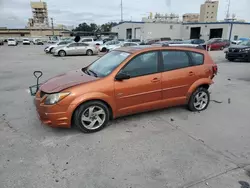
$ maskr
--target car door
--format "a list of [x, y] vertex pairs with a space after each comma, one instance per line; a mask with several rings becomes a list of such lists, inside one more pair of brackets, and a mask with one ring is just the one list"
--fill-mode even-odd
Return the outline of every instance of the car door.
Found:
[[77, 52], [77, 54], [82, 55], [86, 54], [88, 44], [82, 43], [78, 43]]
[[67, 55], [76, 55], [77, 53], [77, 48], [78, 44], [76, 43], [72, 43], [66, 47], [67, 49], [67, 53], [66, 51]]
[[163, 50], [162, 53], [163, 70], [162, 75], [162, 94], [163, 100], [168, 101], [171, 106], [171, 102], [183, 103], [186, 99], [186, 96], [189, 89], [192, 84], [197, 80], [197, 76], [196, 76], [191, 63], [191, 58], [187, 52], [186, 51], [174, 50]]
[[122, 68], [119, 73], [124, 73], [130, 75], [130, 79], [125, 80], [121, 81], [115, 81], [115, 98], [117, 106], [118, 115], [122, 115], [134, 113], [154, 108], [156, 103], [162, 99], [161, 88], [161, 73], [159, 73], [159, 51], [152, 51], [138, 55], [128, 62], [125, 67]]

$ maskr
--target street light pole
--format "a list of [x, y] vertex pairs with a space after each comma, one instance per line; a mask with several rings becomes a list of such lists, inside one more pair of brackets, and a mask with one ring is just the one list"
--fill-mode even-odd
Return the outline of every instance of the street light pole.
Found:
[[123, 22], [123, 0], [121, 0], [121, 22]]
[[53, 18], [51, 18], [52, 30], [52, 34], [54, 38], [54, 27]]

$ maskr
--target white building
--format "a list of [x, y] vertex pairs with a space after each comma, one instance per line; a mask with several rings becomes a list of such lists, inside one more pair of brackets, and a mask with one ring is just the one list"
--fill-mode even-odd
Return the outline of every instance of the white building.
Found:
[[243, 37], [250, 38], [250, 23], [238, 22], [210, 22], [204, 23], [206, 22], [198, 23], [156, 23], [134, 22], [123, 22], [112, 28], [112, 32], [118, 33], [118, 38], [125, 39], [140, 39], [142, 40], [169, 37], [172, 39], [195, 39], [199, 38], [202, 39], [207, 40], [211, 38], [222, 38], [226, 39], [237, 40], [237, 38]]

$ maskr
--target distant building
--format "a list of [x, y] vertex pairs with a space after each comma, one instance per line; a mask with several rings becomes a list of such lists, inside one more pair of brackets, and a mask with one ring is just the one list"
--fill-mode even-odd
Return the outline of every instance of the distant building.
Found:
[[33, 17], [28, 20], [28, 24], [27, 25], [28, 28], [40, 28], [44, 29], [49, 28], [49, 24], [48, 13], [47, 6], [46, 2], [39, 1], [41, 2], [31, 2], [31, 6], [32, 12]]
[[113, 27], [111, 31], [118, 34], [118, 39], [139, 39], [143, 40], [165, 38], [169, 37], [172, 39], [201, 39], [208, 40], [212, 38], [221, 38], [233, 40], [237, 40], [239, 38], [250, 38], [250, 23], [242, 22], [212, 22], [174, 23], [159, 23], [137, 22], [130, 21], [126, 22], [122, 22], [117, 25]]
[[187, 23], [188, 22], [199, 22], [199, 17], [201, 16], [197, 13], [187, 13], [183, 15], [183, 22]]
[[200, 10], [200, 15], [199, 22], [216, 22], [217, 20], [218, 7], [219, 3], [218, 1], [207, 0], [206, 2], [205, 0], [205, 3], [201, 5]]

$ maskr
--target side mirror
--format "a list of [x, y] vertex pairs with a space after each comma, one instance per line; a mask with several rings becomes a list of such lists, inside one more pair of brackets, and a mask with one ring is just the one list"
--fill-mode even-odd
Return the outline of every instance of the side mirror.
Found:
[[118, 73], [115, 78], [117, 81], [122, 81], [123, 80], [130, 79], [130, 75], [123, 73]]

